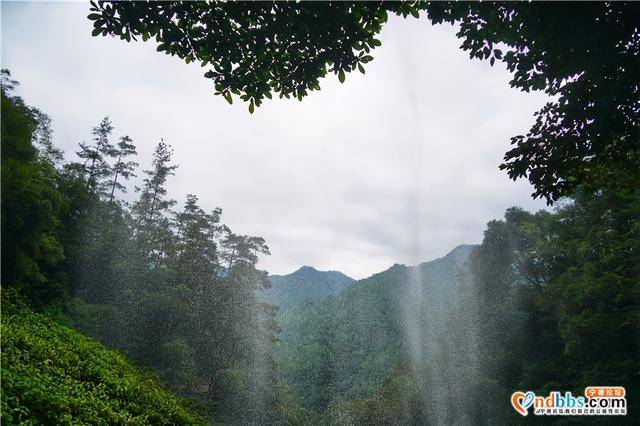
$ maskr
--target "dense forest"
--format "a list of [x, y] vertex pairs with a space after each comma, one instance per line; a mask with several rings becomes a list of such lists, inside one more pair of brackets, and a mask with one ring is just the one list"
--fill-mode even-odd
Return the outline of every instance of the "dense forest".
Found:
[[[638, 72], [640, 45], [635, 6], [596, 4], [569, 18], [527, 4], [515, 6], [474, 4], [372, 3], [335, 6], [206, 4], [208, 3], [92, 3], [94, 35], [116, 35], [125, 40], [156, 38], [160, 49], [187, 60], [210, 63], [217, 92], [231, 103], [234, 95], [249, 103], [250, 112], [274, 92], [302, 99], [330, 71], [340, 79], [373, 59], [368, 53], [380, 43], [375, 37], [389, 13], [415, 17], [426, 11], [432, 23], [459, 22], [463, 48], [483, 60], [504, 60], [514, 75], [513, 86], [525, 90], [544, 90], [555, 98], [536, 114], [536, 122], [527, 136], [515, 136], [502, 168], [513, 178], [526, 177], [554, 209], [529, 212], [515, 206], [487, 224], [481, 244], [454, 246], [446, 256], [413, 266], [396, 265], [358, 281], [336, 271], [322, 272], [306, 266], [289, 275], [270, 276], [257, 265], [270, 251], [264, 238], [234, 232], [222, 220], [222, 209], [203, 210], [195, 193], [178, 202], [171, 197], [166, 185], [179, 170], [170, 141], [159, 139], [151, 158], [138, 158], [135, 142], [106, 117], [88, 130], [73, 159], [53, 144], [52, 118], [16, 95], [17, 84], [8, 70], [2, 70], [1, 140], [2, 272], [2, 423], [19, 424], [435, 425], [516, 424], [637, 424], [640, 405], [640, 121]], [[513, 392], [520, 390], [547, 396], [553, 390], [583, 395], [587, 386], [617, 385], [626, 388], [627, 416], [521, 416], [509, 404]], [[548, 35], [549, 26], [564, 18], [600, 36], [576, 41], [571, 34]], [[199, 24], [218, 22], [230, 35], [207, 41]], [[279, 50], [283, 32], [297, 40], [300, 53]], [[612, 44], [617, 50], [599, 61], [587, 60], [589, 48], [601, 52]], [[246, 43], [240, 59], [224, 41]], [[345, 18], [325, 23], [324, 34], [312, 24], [331, 16]], [[309, 27], [329, 38], [300, 37]], [[334, 43], [347, 33], [355, 44]], [[562, 49], [580, 45], [567, 56]], [[501, 42], [513, 49], [503, 55]], [[297, 61], [307, 67], [288, 68]]]
[[[3, 284], [20, 292], [3, 291], [3, 417], [8, 422], [31, 416], [42, 421], [89, 415], [93, 397], [78, 396], [78, 408], [43, 400], [71, 398], [73, 392], [25, 398], [24, 387], [35, 386], [34, 366], [35, 348], [46, 345], [63, 363], [87, 353], [111, 365], [107, 357], [122, 357], [64, 328], [69, 326], [121, 352], [141, 366], [149, 367], [164, 386], [199, 406], [215, 422], [246, 424], [397, 424], [512, 423], [518, 415], [505, 402], [514, 389], [581, 391], [596, 382], [623, 385], [631, 396], [638, 392], [638, 308], [640, 265], [640, 202], [637, 197], [599, 191], [565, 199], [555, 212], [530, 213], [514, 207], [506, 212], [503, 220], [490, 221], [480, 246], [460, 246], [444, 258], [412, 267], [400, 265], [357, 282], [337, 272], [320, 272], [307, 267], [287, 276], [270, 276], [256, 267], [258, 256], [270, 252], [262, 238], [235, 234], [221, 222], [221, 209], [203, 212], [195, 195], [189, 195], [180, 209], [167, 195], [165, 184], [178, 167], [171, 162], [172, 147], [160, 141], [133, 202], [122, 201], [128, 179], [137, 172], [134, 142], [125, 135], [112, 143], [114, 127], [107, 117], [90, 130], [91, 142], [79, 144], [78, 156], [83, 162], [66, 162], [52, 143], [49, 117], [10, 94], [11, 78], [5, 70], [2, 103], [2, 222]], [[163, 415], [155, 402], [145, 401], [147, 411], [131, 413], [113, 402], [113, 416]], [[61, 325], [29, 311], [22, 299]], [[85, 386], [94, 389], [99, 381], [87, 373]], [[101, 364], [103, 373], [123, 377], [115, 369]], [[638, 400], [629, 398], [630, 422]], [[176, 403], [159, 393], [162, 404]], [[62, 334], [69, 347], [55, 342]], [[137, 393], [133, 376], [130, 393]], [[48, 375], [70, 369], [63, 366]]]
[[[279, 383], [271, 346], [276, 328], [274, 320], [275, 308], [256, 299], [256, 289], [270, 286], [265, 272], [255, 268], [259, 254], [269, 254], [263, 238], [235, 234], [221, 222], [221, 209], [203, 212], [195, 195], [189, 195], [180, 209], [172, 209], [176, 201], [168, 198], [165, 183], [178, 167], [171, 162], [172, 148], [159, 141], [134, 202], [128, 204], [119, 197], [126, 189], [126, 181], [137, 172], [135, 143], [126, 135], [112, 142], [113, 125], [107, 117], [91, 130], [91, 142], [79, 144], [78, 156], [83, 162], [66, 162], [52, 143], [48, 117], [10, 94], [11, 76], [4, 70], [2, 101], [2, 283], [18, 290], [31, 306], [125, 354], [139, 364], [151, 368], [163, 384], [186, 398], [201, 402], [218, 420], [232, 419], [241, 423], [280, 423], [280, 419], [307, 415], [300, 408], [287, 402], [292, 398], [287, 387]], [[8, 421], [20, 413], [20, 395], [3, 386], [3, 414]], [[10, 380], [7, 355], [3, 350], [3, 382]], [[44, 413], [40, 421], [55, 418], [56, 413]], [[12, 309], [3, 308], [3, 315]]]
[[[515, 389], [534, 390], [538, 395], [562, 388], [580, 395], [592, 383], [621, 383], [630, 395], [638, 393], [638, 297], [640, 270], [639, 200], [602, 193], [569, 198], [553, 213], [543, 211], [533, 214], [514, 207], [507, 211], [503, 220], [490, 221], [481, 246], [461, 246], [441, 259], [410, 268], [399, 265], [354, 284], [336, 297], [291, 309], [282, 317], [281, 358], [283, 377], [295, 387], [305, 408], [325, 413], [335, 424], [516, 424], [519, 416], [508, 404], [502, 404]], [[629, 417], [611, 423], [634, 422], [637, 400], [629, 398]]]
[[270, 288], [259, 289], [258, 294], [258, 298], [263, 301], [278, 306], [277, 316], [281, 316], [285, 312], [294, 307], [307, 302], [317, 301], [327, 297], [339, 294], [355, 280], [338, 271], [319, 271], [312, 267], [308, 266], [303, 266], [291, 274], [285, 275], [269, 275]]

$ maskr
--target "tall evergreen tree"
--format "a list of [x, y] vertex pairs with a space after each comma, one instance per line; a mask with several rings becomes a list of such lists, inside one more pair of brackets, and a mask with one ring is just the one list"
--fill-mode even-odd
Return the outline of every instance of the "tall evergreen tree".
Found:
[[191, 287], [198, 285], [209, 285], [218, 273], [219, 268], [217, 243], [215, 237], [215, 228], [218, 224], [220, 214], [209, 215], [197, 205], [198, 197], [192, 194], [188, 194], [183, 210], [176, 214], [177, 237], [175, 263], [177, 277]]
[[113, 127], [109, 117], [105, 117], [92, 131], [93, 139], [93, 144], [89, 145], [84, 142], [79, 143], [80, 149], [77, 153], [78, 157], [85, 161], [82, 166], [82, 175], [86, 182], [89, 189], [99, 193], [107, 188], [108, 184], [105, 180], [112, 174], [112, 167], [108, 164], [108, 159], [117, 155], [116, 147], [110, 143], [109, 138], [113, 130]]
[[127, 160], [127, 158], [133, 155], [137, 155], [136, 148], [131, 139], [127, 136], [122, 136], [120, 141], [114, 149], [114, 157], [118, 158], [112, 168], [113, 176], [109, 201], [111, 203], [113, 202], [116, 189], [126, 193], [126, 187], [117, 180], [120, 178], [127, 180], [132, 177], [136, 177], [134, 171], [139, 164], [136, 162], [131, 160]]
[[161, 141], [154, 150], [151, 169], [143, 171], [146, 175], [142, 188], [136, 188], [140, 194], [139, 198], [132, 206], [131, 213], [134, 219], [134, 226], [138, 240], [141, 244], [144, 251], [153, 263], [167, 258], [169, 253], [172, 249], [173, 241], [172, 225], [168, 217], [169, 209], [176, 204], [175, 200], [166, 198], [167, 192], [165, 185], [168, 177], [173, 175], [178, 166], [170, 163], [173, 152], [170, 146]]
[[35, 108], [31, 108], [32, 112], [36, 118], [38, 124], [35, 129], [33, 134], [32, 141], [38, 152], [38, 156], [40, 160], [48, 163], [54, 167], [59, 167], [64, 159], [63, 151], [53, 144], [53, 138], [52, 121], [50, 117]]

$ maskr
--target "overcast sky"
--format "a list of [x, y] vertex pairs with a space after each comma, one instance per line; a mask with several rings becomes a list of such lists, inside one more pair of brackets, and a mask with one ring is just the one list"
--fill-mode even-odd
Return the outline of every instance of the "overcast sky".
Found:
[[524, 94], [508, 87], [509, 75], [502, 65], [491, 68], [487, 62], [473, 61], [461, 50], [453, 26], [433, 26], [426, 20], [391, 18], [381, 34], [382, 46], [374, 51], [375, 60], [366, 66], [366, 75], [349, 73], [343, 85], [332, 75], [321, 82], [322, 89], [301, 101], [271, 100], [250, 115], [245, 104], [237, 101], [231, 106], [215, 95], [211, 81], [202, 77], [205, 69], [156, 52], [154, 43], [127, 43], [114, 38], [91, 38], [87, 3], [2, 3], [2, 63], [22, 85], [18, 92], [27, 102], [52, 116], [56, 143], [72, 158], [78, 142], [90, 139], [90, 130], [107, 114], [112, 118], [116, 138], [127, 133], [138, 146], [140, 168], [148, 168], [153, 147], [162, 138], [174, 147], [179, 169], [168, 185], [170, 195], [182, 203], [189, 192], [199, 196], [203, 209], [223, 208], [223, 220], [237, 233], [264, 236], [273, 253], [259, 264], [271, 273], [286, 274], [305, 264], [324, 270], [339, 270], [355, 278], [363, 278], [397, 263], [413, 264], [443, 256], [458, 244], [480, 242], [487, 221], [502, 217], [505, 209], [516, 204], [532, 211], [545, 207], [544, 202], [531, 200], [532, 187], [525, 181], [513, 182], [497, 167], [509, 146], [509, 137], [526, 132], [533, 121], [533, 114], [545, 101], [543, 94]]

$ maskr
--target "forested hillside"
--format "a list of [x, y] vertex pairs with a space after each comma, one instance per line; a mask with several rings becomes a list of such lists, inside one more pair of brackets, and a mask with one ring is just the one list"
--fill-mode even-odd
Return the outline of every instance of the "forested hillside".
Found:
[[293, 273], [285, 275], [272, 275], [268, 276], [271, 286], [269, 289], [260, 289], [258, 293], [258, 298], [263, 301], [278, 307], [277, 316], [280, 316], [289, 309], [308, 301], [317, 301], [333, 295], [338, 294], [350, 285], [354, 280], [338, 271], [319, 271], [312, 267], [307, 266], [303, 266]]
[[[79, 143], [78, 162], [67, 161], [52, 143], [51, 119], [10, 92], [17, 83], [3, 69], [2, 82], [2, 285], [19, 291], [32, 307], [48, 314], [107, 345], [126, 353], [138, 364], [150, 368], [167, 388], [200, 404], [212, 422], [269, 424], [306, 421], [308, 414], [297, 405], [295, 395], [280, 382], [272, 348], [276, 330], [274, 316], [276, 308], [256, 300], [256, 289], [268, 286], [267, 273], [256, 268], [259, 255], [269, 253], [263, 238], [235, 234], [220, 221], [221, 209], [206, 212], [199, 207], [196, 195], [188, 195], [181, 209], [172, 209], [178, 203], [168, 196], [165, 184], [178, 168], [172, 161], [172, 147], [160, 140], [133, 202], [127, 203], [121, 197], [128, 180], [137, 173], [136, 147], [126, 134], [113, 141], [114, 127], [107, 116], [90, 131], [91, 141]], [[29, 382], [32, 366], [17, 366], [14, 381]], [[21, 399], [15, 388], [3, 386], [3, 399]], [[53, 395], [53, 382], [45, 382], [42, 391]], [[90, 357], [93, 348], [99, 352], [99, 344], [85, 348]], [[12, 359], [19, 363], [28, 362], [28, 357]], [[1, 314], [12, 315], [9, 308]], [[94, 413], [95, 422], [102, 417]], [[118, 373], [105, 371], [106, 376]]]
[[[107, 88], [103, 104], [122, 108], [138, 126], [169, 116], [174, 141], [145, 132], [150, 155], [138, 156], [137, 141], [108, 116], [95, 121], [67, 154], [54, 144], [53, 119], [18, 96], [10, 71], [1, 69], [1, 397], [2, 424], [195, 424], [236, 425], [640, 425], [640, 2], [591, 2], [580, 5], [536, 2], [90, 2], [86, 34], [155, 43], [158, 51], [207, 67], [204, 75], [228, 103], [246, 101], [250, 114], [272, 97], [304, 99], [332, 74], [341, 84], [350, 72], [379, 72], [368, 65], [382, 44], [378, 37], [390, 17], [421, 17], [432, 24], [452, 24], [463, 49], [471, 58], [502, 66], [502, 78], [475, 80], [482, 73], [418, 73], [401, 43], [390, 74], [377, 73], [394, 86], [378, 98], [376, 108], [359, 111], [375, 88], [365, 87], [348, 98], [331, 97], [330, 112], [312, 104], [310, 121], [291, 120], [290, 109], [271, 108], [246, 134], [235, 110], [209, 110], [209, 104], [174, 101], [145, 66], [151, 62], [119, 62], [121, 51], [98, 65], [128, 75], [145, 68], [136, 79], [86, 79]], [[412, 267], [398, 264], [357, 282], [339, 272], [322, 272], [306, 266], [287, 276], [269, 276], [260, 259], [272, 253], [264, 238], [230, 228], [222, 210], [189, 190], [178, 201], [169, 183], [181, 170], [176, 161], [175, 150], [191, 150], [195, 157], [237, 155], [238, 160], [215, 174], [191, 174], [207, 184], [217, 178], [237, 201], [230, 210], [239, 229], [267, 230], [298, 245], [282, 252], [299, 254], [302, 244], [355, 268], [383, 259], [389, 264], [431, 243], [447, 255]], [[533, 109], [533, 122], [515, 129], [501, 166], [510, 179], [528, 180], [533, 198], [543, 198], [549, 210], [527, 211], [513, 206], [512, 194], [493, 191], [486, 171], [467, 175], [463, 167], [497, 153], [483, 147], [463, 153], [448, 149], [452, 140], [477, 141], [501, 137], [504, 123], [512, 118], [504, 109], [494, 115], [494, 105], [510, 104], [497, 94], [496, 81], [524, 92], [544, 92], [544, 101]], [[51, 47], [31, 18], [44, 4], [26, 11], [12, 3], [12, 17], [29, 23], [11, 34], [23, 42], [11, 58], [23, 67], [25, 78], [41, 76], [41, 65], [62, 57], [68, 79], [57, 77], [49, 87], [61, 87], [87, 104], [100, 92], [79, 93], [71, 72], [79, 63]], [[625, 398], [602, 394], [590, 400], [616, 402], [617, 413], [537, 412], [539, 401], [558, 401], [561, 395], [586, 396], [588, 387], [624, 387]], [[278, 145], [286, 137], [297, 142], [324, 125], [326, 144], [302, 156]], [[204, 132], [209, 148], [193, 145], [182, 133], [198, 129], [196, 116], [230, 121], [229, 127]], [[442, 248], [442, 240], [422, 231], [422, 215], [439, 218], [428, 229], [469, 236], [474, 244]], [[459, 109], [475, 85], [458, 90], [461, 75], [471, 75], [487, 98], [468, 109]], [[422, 163], [429, 155], [462, 157], [442, 176]], [[476, 228], [460, 234], [446, 215], [465, 209], [467, 221], [455, 226]], [[285, 205], [267, 218], [253, 201]], [[29, 50], [44, 39], [51, 56], [38, 56]], [[423, 81], [453, 81], [440, 93]], [[384, 146], [374, 168], [367, 148]], [[302, 194], [312, 194], [307, 209], [296, 209]], [[315, 219], [304, 226], [291, 226], [290, 218]], [[270, 132], [281, 127], [300, 127], [301, 133]], [[78, 126], [76, 113], [63, 105], [72, 118], [65, 126]], [[312, 174], [305, 168], [322, 157], [321, 166]], [[471, 222], [489, 220], [480, 241], [480, 229]], [[261, 182], [281, 169], [297, 171]], [[260, 226], [247, 224], [246, 216], [259, 216]], [[349, 209], [333, 198], [354, 198]], [[294, 178], [303, 182], [288, 192], [284, 188]], [[254, 138], [263, 145], [243, 145], [241, 140]], [[407, 32], [407, 43], [425, 42]], [[55, 109], [66, 97], [56, 97], [49, 105]], [[190, 74], [171, 74], [172, 84]], [[478, 195], [467, 200], [461, 187]], [[389, 111], [399, 104], [410, 104], [402, 111]], [[159, 109], [150, 104], [168, 98]]]
[[[553, 212], [530, 213], [518, 208], [507, 209], [504, 220], [490, 221], [481, 246], [460, 246], [443, 258], [413, 267], [399, 265], [355, 283], [340, 273], [320, 273], [304, 267], [289, 277], [274, 278], [275, 298], [289, 307], [276, 322], [276, 306], [259, 300], [271, 291], [267, 273], [256, 268], [259, 255], [270, 252], [262, 238], [235, 234], [221, 222], [221, 209], [205, 212], [191, 194], [179, 209], [164, 184], [176, 171], [170, 146], [161, 140], [131, 204], [119, 198], [137, 169], [134, 142], [124, 135], [112, 143], [113, 125], [107, 117], [91, 130], [91, 142], [79, 144], [79, 162], [67, 162], [51, 142], [50, 119], [9, 92], [14, 83], [4, 71], [2, 99], [2, 286], [20, 292], [32, 307], [128, 355], [135, 362], [151, 369], [163, 385], [201, 406], [209, 421], [236, 424], [397, 424], [513, 423], [518, 415], [505, 403], [514, 390], [523, 389], [544, 393], [563, 388], [578, 394], [587, 386], [609, 383], [625, 387], [630, 396], [639, 392], [640, 204], [637, 194], [581, 191], [566, 200]], [[69, 410], [63, 408], [79, 392], [73, 385], [65, 392], [53, 387], [57, 379], [84, 373], [65, 360], [78, 350], [90, 361], [113, 357], [113, 369], [103, 363], [99, 378], [81, 376], [89, 384], [115, 377], [127, 384], [117, 369], [123, 366], [135, 384], [143, 375], [120, 356], [17, 304], [3, 308], [3, 402], [7, 419], [46, 418], [136, 418], [188, 424], [200, 418], [154, 384], [159, 399], [122, 406], [120, 391], [95, 389], [107, 400], [97, 405], [81, 400]], [[629, 397], [628, 416], [616, 421], [634, 423], [639, 400]], [[60, 365], [33, 361], [60, 357]]]
[[160, 386], [156, 378], [151, 374], [135, 365], [121, 353], [104, 347], [99, 343], [68, 328], [41, 314], [33, 313], [15, 293], [5, 291], [2, 298], [2, 399], [0, 409], [3, 424], [67, 424], [71, 423], [94, 424], [125, 424], [158, 425], [180, 424], [203, 425], [208, 423], [206, 418]]
[[[640, 200], [635, 196], [602, 192], [598, 194], [578, 193], [574, 199], [566, 201], [553, 213], [543, 211], [533, 214], [514, 207], [506, 211], [504, 219], [489, 222], [481, 245], [472, 252], [469, 263], [469, 274], [461, 280], [463, 298], [453, 312], [440, 345], [441, 352], [427, 397], [434, 400], [428, 417], [436, 422], [466, 421], [475, 424], [490, 420], [494, 423], [513, 423], [518, 415], [508, 405], [496, 404], [518, 389], [532, 390], [539, 394], [547, 394], [556, 389], [566, 389], [576, 395], [584, 395], [584, 389], [592, 383], [618, 383], [626, 388], [628, 395], [640, 393], [640, 377], [638, 304], [640, 295]], [[580, 423], [607, 424], [633, 424], [638, 417], [638, 398], [629, 397], [627, 417], [585, 417], [572, 420]], [[559, 423], [569, 420], [553, 419]]]
[[[506, 211], [504, 220], [490, 221], [481, 246], [461, 246], [444, 258], [411, 268], [399, 265], [354, 284], [342, 294], [321, 303], [306, 303], [287, 312], [281, 320], [282, 340], [278, 353], [285, 381], [293, 385], [306, 407], [323, 414], [326, 421], [336, 424], [515, 424], [522, 420], [510, 406], [496, 401], [508, 401], [511, 393], [521, 388], [543, 394], [563, 388], [578, 396], [594, 383], [615, 383], [625, 387], [629, 396], [640, 392], [638, 303], [640, 295], [640, 199], [621, 195], [580, 193], [575, 199], [567, 200], [553, 213], [541, 211], [534, 214], [515, 207]], [[627, 417], [581, 418], [583, 424], [632, 424], [637, 417], [638, 399], [629, 398]]]
[[305, 406], [322, 413], [335, 401], [372, 394], [385, 382], [392, 367], [412, 355], [417, 358], [428, 357], [437, 347], [433, 344], [441, 335], [445, 322], [457, 299], [457, 279], [473, 246], [459, 246], [443, 258], [412, 267], [398, 265], [353, 284], [339, 295], [319, 303], [305, 303], [284, 313], [280, 321], [281, 333], [278, 354], [284, 380], [295, 388]]

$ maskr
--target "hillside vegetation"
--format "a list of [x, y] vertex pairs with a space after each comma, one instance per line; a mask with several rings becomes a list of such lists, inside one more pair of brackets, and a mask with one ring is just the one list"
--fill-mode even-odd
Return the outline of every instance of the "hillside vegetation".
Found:
[[319, 301], [327, 297], [339, 294], [356, 280], [338, 271], [319, 271], [312, 267], [308, 266], [303, 266], [291, 274], [283, 275], [270, 275], [269, 280], [271, 284], [271, 288], [258, 290], [258, 297], [261, 301], [278, 306], [278, 317], [288, 310], [305, 302], [315, 301]]
[[[516, 207], [507, 210], [503, 219], [489, 222], [480, 246], [460, 246], [443, 258], [413, 267], [395, 265], [386, 271], [357, 282], [337, 296], [318, 303], [306, 303], [285, 313], [280, 322], [282, 330], [278, 355], [284, 381], [292, 385], [306, 408], [321, 414], [328, 423], [341, 425], [398, 424], [519, 424], [523, 419], [506, 402], [517, 389], [527, 389], [544, 396], [559, 388], [578, 396], [594, 383], [617, 383], [631, 396], [640, 393], [638, 375], [638, 347], [640, 278], [640, 201], [637, 197], [581, 193], [555, 210], [530, 213]], [[627, 416], [580, 418], [579, 424], [637, 424], [638, 398], [628, 398]]]
[[35, 313], [14, 295], [9, 297], [5, 290], [2, 300], [2, 390], [1, 407], [3, 424], [122, 424], [153, 425], [171, 424], [190, 425], [207, 424], [206, 420], [176, 397], [161, 387], [153, 375], [141, 370], [119, 352], [106, 348], [96, 341], [62, 325], [42, 314]]
[[411, 267], [395, 265], [385, 271], [354, 283], [337, 296], [316, 303], [308, 302], [285, 312], [280, 320], [281, 332], [278, 356], [285, 382], [293, 385], [305, 407], [322, 413], [335, 401], [370, 395], [382, 386], [394, 367], [409, 356], [424, 358], [436, 348], [433, 344], [444, 330], [444, 324], [455, 303], [457, 295], [457, 279], [473, 246], [465, 245], [456, 248], [443, 258]]
[[299, 406], [293, 390], [279, 382], [278, 369], [271, 348], [276, 335], [275, 308], [256, 299], [256, 289], [268, 287], [267, 272], [257, 269], [258, 257], [270, 253], [263, 238], [237, 234], [221, 221], [221, 208], [205, 211], [194, 194], [188, 194], [181, 209], [168, 195], [167, 182], [178, 167], [172, 162], [173, 148], [162, 140], [156, 145], [133, 202], [121, 199], [138, 167], [134, 140], [123, 134], [116, 143], [112, 121], [106, 116], [91, 131], [91, 141], [79, 143], [76, 161], [68, 161], [52, 141], [51, 119], [12, 93], [17, 84], [6, 69], [0, 73], [2, 101], [2, 191], [2, 287], [21, 296], [35, 312], [54, 312], [68, 326], [130, 357], [132, 364], [95, 342], [33, 315], [7, 307], [8, 320], [3, 319], [4, 363], [12, 367], [2, 373], [7, 422], [107, 424], [197, 424], [201, 420], [183, 411], [176, 396], [163, 398], [160, 389], [137, 371], [133, 363], [149, 369], [167, 389], [186, 399], [198, 400], [209, 422], [229, 424], [298, 424], [307, 422], [309, 414]]
[[[434, 24], [452, 24], [464, 52], [508, 72], [512, 89], [543, 93], [548, 100], [533, 114], [531, 127], [512, 137], [500, 167], [511, 179], [529, 181], [533, 198], [543, 198], [556, 210], [507, 209], [503, 218], [489, 221], [479, 246], [460, 246], [443, 258], [413, 267], [398, 265], [356, 283], [338, 273], [321, 273], [305, 266], [291, 276], [270, 278], [259, 262], [271, 252], [264, 238], [228, 227], [226, 223], [277, 233], [276, 256], [307, 252], [341, 264], [373, 254], [389, 258], [408, 255], [407, 247], [442, 249], [443, 240], [478, 234], [475, 223], [520, 190], [499, 190], [481, 174], [468, 173], [495, 155], [495, 145], [481, 146], [488, 131], [504, 134], [500, 89], [490, 81], [482, 90], [484, 98], [464, 115], [457, 104], [469, 102], [454, 69], [439, 83], [448, 90], [424, 90], [439, 74], [427, 69], [390, 104], [386, 94], [372, 104], [362, 97], [357, 106], [411, 108], [410, 120], [366, 120], [359, 107], [335, 117], [308, 113], [309, 126], [278, 114], [249, 123], [230, 111], [190, 108], [148, 77], [137, 91], [121, 81], [91, 74], [93, 85], [68, 84], [70, 74], [86, 84], [79, 61], [52, 68], [45, 86], [65, 90], [63, 99], [43, 98], [63, 120], [60, 143], [68, 153], [55, 146], [51, 118], [19, 97], [9, 69], [0, 70], [0, 167], [2, 322], [1, 421], [5, 424], [99, 424], [349, 425], [640, 424], [640, 35], [640, 2], [594, 2], [580, 6], [531, 2], [317, 2], [98, 2], [89, 5], [92, 34], [158, 43], [157, 50], [205, 66], [219, 96], [247, 101], [250, 113], [271, 95], [301, 100], [333, 73], [341, 83], [349, 71], [364, 71], [381, 42], [377, 37], [393, 15], [420, 17]], [[19, 61], [38, 56], [37, 41], [61, 57], [65, 43], [51, 43], [39, 18], [24, 6], [10, 6], [8, 16], [27, 16], [12, 34], [26, 41], [8, 63], [33, 79], [49, 61]], [[513, 400], [543, 401], [548, 409], [573, 406], [545, 403], [553, 392], [589, 396], [588, 386], [623, 386], [627, 399], [591, 398], [587, 407], [626, 409], [582, 417], [519, 410]], [[79, 128], [102, 96], [116, 118], [126, 115], [136, 142], [106, 116], [84, 134]], [[424, 153], [434, 162], [462, 161], [443, 175], [423, 161]], [[171, 144], [178, 144], [188, 177], [172, 182], [179, 168]], [[451, 136], [469, 145], [469, 153], [442, 149]], [[412, 125], [411, 118], [428, 116], [445, 130]], [[234, 202], [230, 219], [215, 203], [214, 194]], [[227, 147], [262, 141], [252, 156]], [[284, 165], [275, 179], [263, 179], [274, 158]], [[402, 55], [415, 40], [413, 36], [390, 48]], [[296, 152], [325, 138], [328, 143], [301, 156]], [[197, 128], [213, 119], [233, 128]], [[160, 113], [149, 104], [160, 100], [171, 108]], [[64, 12], [43, 14], [58, 26]], [[82, 110], [60, 102], [87, 99]], [[204, 200], [190, 191], [208, 186]], [[119, 73], [127, 70], [127, 62], [114, 61]], [[205, 170], [186, 158], [207, 160]], [[309, 223], [290, 223], [293, 216]]]

